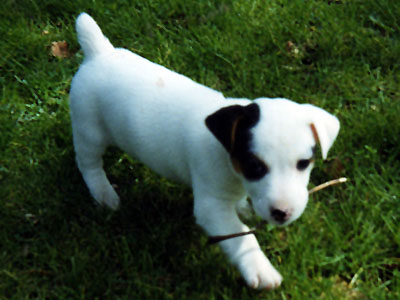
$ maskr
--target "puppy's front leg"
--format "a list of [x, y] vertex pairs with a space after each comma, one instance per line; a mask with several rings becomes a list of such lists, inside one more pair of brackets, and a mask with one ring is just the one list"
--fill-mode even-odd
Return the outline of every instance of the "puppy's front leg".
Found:
[[[246, 282], [250, 287], [260, 289], [264, 288], [269, 289], [276, 288], [281, 284], [282, 278], [278, 272], [272, 265], [262, 251], [254, 235], [245, 235], [247, 236], [238, 237], [220, 242], [221, 247], [233, 263], [237, 266]], [[212, 197], [195, 195], [194, 213], [198, 224], [211, 236], [222, 235], [248, 231], [250, 229], [241, 222], [237, 215], [234, 202], [229, 200], [223, 200]]]

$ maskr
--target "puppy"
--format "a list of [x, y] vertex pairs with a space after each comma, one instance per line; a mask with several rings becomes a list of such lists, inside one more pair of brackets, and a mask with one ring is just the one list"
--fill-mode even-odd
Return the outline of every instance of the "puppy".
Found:
[[[147, 165], [162, 176], [191, 185], [194, 195], [194, 213], [197, 223], [211, 236], [243, 232], [249, 229], [238, 217], [236, 210], [237, 203], [250, 196], [256, 213], [271, 224], [286, 225], [297, 219], [305, 209], [308, 199], [307, 185], [313, 164], [315, 147], [318, 142], [324, 159], [339, 132], [339, 122], [336, 117], [321, 109], [311, 105], [295, 103], [289, 100], [261, 98], [255, 100], [226, 98], [219, 92], [197, 83], [188, 78], [149, 61], [125, 49], [115, 48], [103, 34], [97, 24], [89, 15], [83, 13], [75, 20], [78, 39], [86, 57], [72, 81], [70, 103], [74, 145], [77, 163], [91, 194], [98, 203], [114, 209], [118, 208], [120, 200], [106, 176], [102, 164], [102, 156], [108, 146], [117, 146]], [[247, 284], [254, 288], [275, 288], [281, 284], [282, 278], [263, 253], [254, 235], [247, 235], [220, 242], [220, 245], [233, 264], [237, 266]]]

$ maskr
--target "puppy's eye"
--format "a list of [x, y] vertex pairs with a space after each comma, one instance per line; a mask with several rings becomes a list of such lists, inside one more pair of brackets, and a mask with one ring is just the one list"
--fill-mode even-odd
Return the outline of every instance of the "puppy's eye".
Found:
[[260, 179], [269, 172], [268, 166], [256, 157], [254, 156], [249, 158], [245, 161], [245, 166], [243, 172], [244, 176], [249, 180], [258, 180]]
[[264, 164], [260, 163], [255, 163], [251, 165], [251, 167], [252, 171], [256, 174], [258, 174], [262, 176], [267, 172], [268, 172], [268, 170], [266, 166]]
[[306, 169], [309, 165], [311, 161], [308, 159], [302, 159], [297, 162], [297, 166], [296, 166], [299, 171], [302, 171]]

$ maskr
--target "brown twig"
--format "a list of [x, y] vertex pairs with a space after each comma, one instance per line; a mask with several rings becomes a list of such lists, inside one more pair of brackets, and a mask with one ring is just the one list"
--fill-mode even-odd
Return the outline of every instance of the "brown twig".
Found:
[[335, 185], [341, 183], [345, 183], [347, 180], [347, 178], [343, 177], [340, 178], [332, 180], [329, 181], [321, 184], [315, 187], [310, 190], [309, 189], [309, 194], [312, 194], [316, 192], [332, 185]]
[[233, 234], [226, 235], [210, 236], [208, 239], [207, 243], [210, 245], [229, 239], [238, 237], [250, 234], [254, 234], [256, 231], [256, 229], [252, 229], [252, 230], [246, 232], [242, 232]]
[[[266, 221], [262, 221], [262, 222], [252, 229], [250, 231], [237, 233], [226, 235], [210, 236], [208, 239], [208, 244], [211, 245], [225, 240], [242, 236], [250, 234], [254, 234], [258, 228], [268, 223]], [[312, 194], [316, 192], [326, 188], [327, 187], [341, 183], [347, 182], [347, 178], [343, 177], [341, 178], [335, 179], [321, 184], [309, 190], [309, 194]]]

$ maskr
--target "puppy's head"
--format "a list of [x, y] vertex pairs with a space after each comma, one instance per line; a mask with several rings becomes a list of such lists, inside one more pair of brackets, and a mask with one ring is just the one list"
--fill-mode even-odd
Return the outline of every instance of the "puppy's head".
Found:
[[261, 98], [246, 106], [236, 105], [225, 107], [207, 117], [206, 124], [209, 129], [230, 155], [232, 166], [234, 170], [240, 177], [251, 199], [256, 213], [271, 224], [280, 225], [286, 225], [298, 218], [305, 209], [308, 199], [308, 192], [307, 187], [311, 170], [313, 166], [315, 148], [319, 142], [324, 160], [337, 135], [340, 127], [338, 119], [324, 110], [309, 104], [298, 104], [289, 100]]

